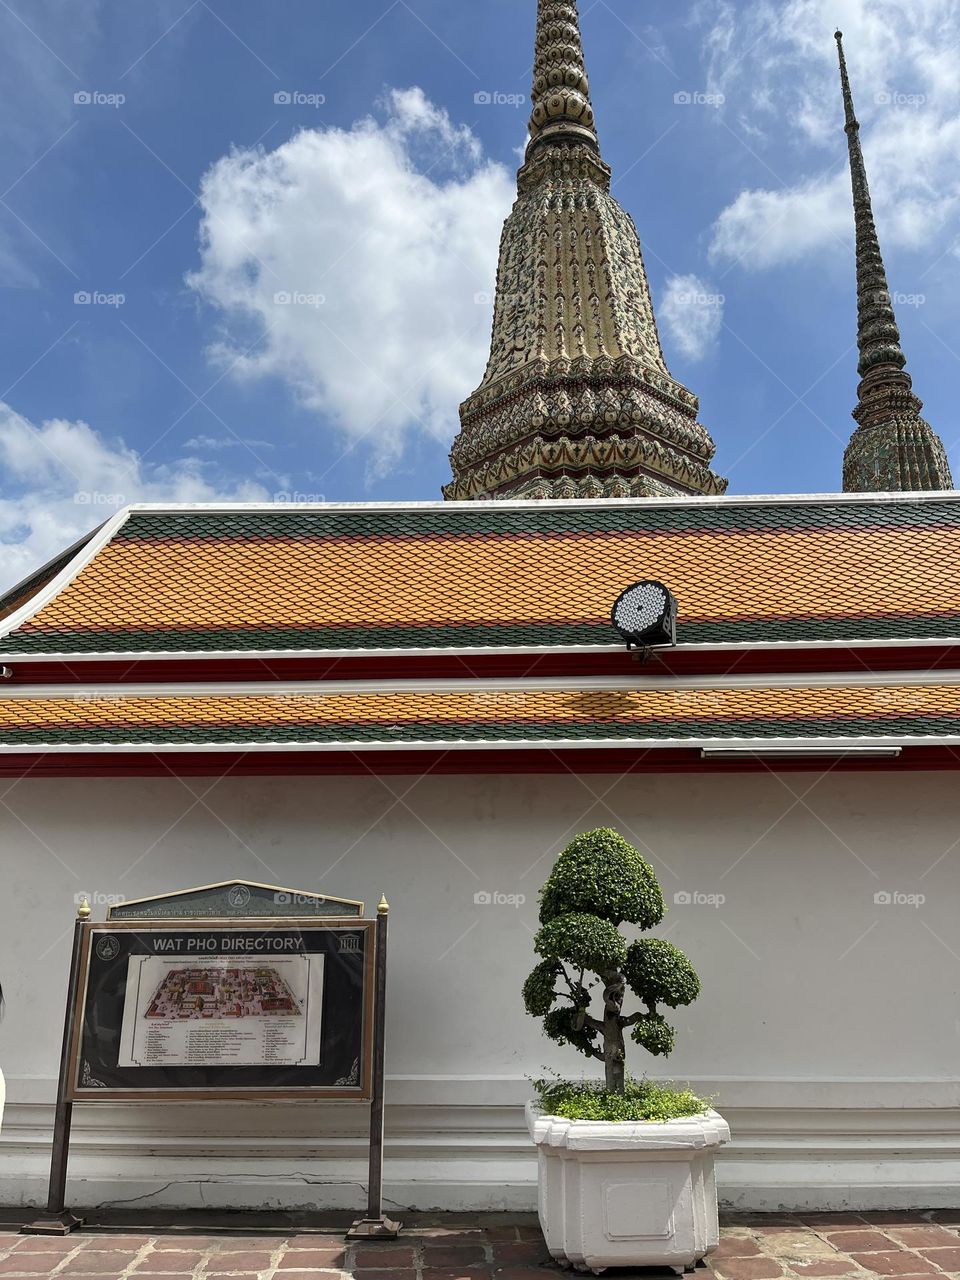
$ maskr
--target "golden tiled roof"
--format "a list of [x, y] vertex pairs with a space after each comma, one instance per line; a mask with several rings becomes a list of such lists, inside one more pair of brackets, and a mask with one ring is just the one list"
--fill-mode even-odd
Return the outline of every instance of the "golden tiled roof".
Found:
[[683, 503], [481, 505], [424, 507], [163, 511], [135, 510], [76, 575], [0, 640], [3, 653], [310, 651], [487, 647], [616, 645], [608, 616], [615, 597], [635, 580], [654, 577], [667, 583], [679, 600], [679, 642], [703, 644], [954, 637], [960, 630], [960, 499], [940, 496], [935, 500], [690, 501]]

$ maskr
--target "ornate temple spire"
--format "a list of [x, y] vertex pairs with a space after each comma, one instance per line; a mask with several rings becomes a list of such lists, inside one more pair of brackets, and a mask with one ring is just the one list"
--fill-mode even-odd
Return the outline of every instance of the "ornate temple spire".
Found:
[[554, 0], [538, 0], [538, 7], [531, 119], [529, 125], [530, 139], [527, 155], [528, 159], [533, 148], [550, 140], [577, 139], [598, 148], [576, 2], [558, 3]]
[[480, 388], [460, 407], [461, 427], [450, 454], [454, 480], [443, 489], [447, 499], [658, 496], [723, 493], [727, 484], [709, 468], [716, 447], [697, 417], [698, 399], [670, 375], [662, 351], [638, 235], [632, 220], [610, 194], [611, 171], [600, 156], [575, 0], [538, 0], [532, 115], [525, 162], [518, 175], [518, 198], [505, 224], [501, 242], [490, 357]]
[[952, 488], [952, 478], [942, 441], [920, 415], [923, 404], [912, 391], [912, 379], [908, 373], [878, 239], [857, 120], [840, 30], [836, 34], [851, 174], [856, 233], [859, 371], [858, 404], [852, 414], [858, 424], [844, 456], [843, 489], [851, 492], [940, 490]]

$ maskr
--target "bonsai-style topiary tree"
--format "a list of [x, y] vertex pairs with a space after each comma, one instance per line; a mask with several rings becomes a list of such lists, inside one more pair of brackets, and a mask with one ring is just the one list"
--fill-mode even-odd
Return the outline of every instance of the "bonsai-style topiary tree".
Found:
[[[625, 1087], [625, 1028], [632, 1028], [631, 1039], [654, 1055], [668, 1055], [674, 1047], [675, 1030], [658, 1011], [659, 1004], [672, 1008], [691, 1003], [700, 993], [700, 980], [684, 954], [666, 939], [640, 939], [628, 945], [618, 928], [626, 922], [646, 931], [661, 922], [666, 909], [657, 876], [639, 852], [614, 830], [602, 828], [577, 836], [561, 853], [541, 892], [540, 927], [535, 939], [535, 951], [543, 958], [524, 983], [523, 996], [527, 1013], [543, 1019], [543, 1032], [559, 1044], [570, 1044], [586, 1056], [604, 1061], [607, 1090], [623, 1095]], [[627, 1016], [621, 1012], [628, 987], [646, 1008]], [[593, 988], [602, 986], [603, 1016], [592, 1016]]]

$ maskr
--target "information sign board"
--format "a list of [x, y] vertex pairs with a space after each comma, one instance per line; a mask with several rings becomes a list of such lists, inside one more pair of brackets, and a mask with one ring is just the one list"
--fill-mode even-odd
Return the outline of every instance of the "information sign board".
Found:
[[72, 1100], [157, 1099], [212, 1100], [232, 1098], [338, 1097], [369, 1101], [371, 1094], [375, 922], [363, 920], [212, 920], [112, 921], [102, 924], [85, 923], [70, 1052], [70, 1096]]

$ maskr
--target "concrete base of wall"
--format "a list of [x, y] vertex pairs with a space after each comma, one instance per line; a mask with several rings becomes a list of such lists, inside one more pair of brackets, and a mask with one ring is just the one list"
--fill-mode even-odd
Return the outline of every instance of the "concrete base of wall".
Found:
[[[727, 1208], [750, 1211], [956, 1208], [960, 1183], [960, 1107], [951, 1082], [701, 1081], [691, 1082], [703, 1092], [716, 1095], [734, 1138], [717, 1158], [720, 1203]], [[68, 1183], [71, 1207], [302, 1210], [362, 1208], [366, 1184], [365, 1107], [340, 1104], [306, 1103], [239, 1107], [232, 1104], [145, 1105], [77, 1104]], [[385, 1193], [388, 1207], [427, 1210], [535, 1210], [537, 1161], [524, 1124], [523, 1104], [530, 1087], [520, 1078], [490, 1080], [408, 1077], [388, 1081]], [[39, 1206], [45, 1201], [53, 1112], [53, 1081], [8, 1080], [8, 1103], [0, 1145], [0, 1204]], [[870, 1105], [824, 1105], [825, 1098], [859, 1100]], [[911, 1092], [926, 1105], [901, 1105]]]

